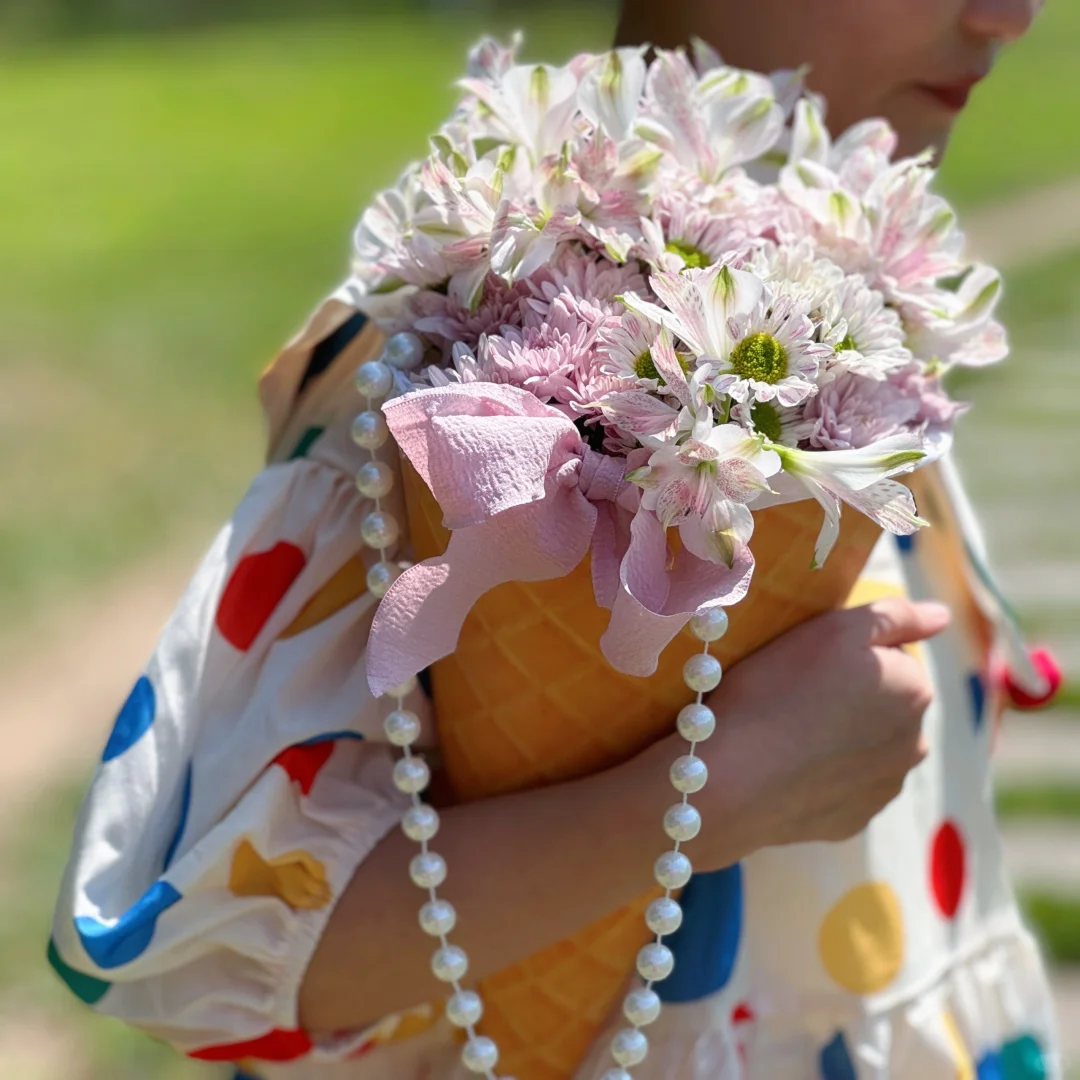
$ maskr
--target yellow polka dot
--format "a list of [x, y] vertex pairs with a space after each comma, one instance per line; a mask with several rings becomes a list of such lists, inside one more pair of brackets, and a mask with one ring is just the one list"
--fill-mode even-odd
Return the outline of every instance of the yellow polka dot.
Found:
[[425, 1005], [409, 1011], [401, 1015], [398, 1023], [392, 1034], [388, 1037], [387, 1042], [400, 1042], [425, 1032], [434, 1026], [439, 1019], [440, 1015], [431, 1005]]
[[973, 1061], [961, 1034], [956, 1021], [950, 1012], [942, 1012], [942, 1022], [946, 1037], [953, 1055], [957, 1070], [955, 1076], [955, 1080], [976, 1080], [976, 1073]]
[[243, 840], [236, 850], [231, 868], [229, 889], [236, 896], [276, 896], [296, 910], [317, 910], [326, 906], [332, 899], [324, 864], [305, 851], [293, 851], [270, 860], [264, 859], [249, 841]]
[[843, 988], [860, 995], [877, 993], [890, 985], [898, 974], [903, 963], [904, 939], [902, 916], [899, 901], [893, 889], [884, 883], [865, 883], [848, 892], [831, 910], [821, 925], [818, 943], [822, 963], [832, 979]]
[[900, 586], [865, 577], [859, 579], [854, 586], [845, 603], [845, 607], [852, 608], [867, 605], [877, 600], [892, 597], [906, 597], [906, 591]]

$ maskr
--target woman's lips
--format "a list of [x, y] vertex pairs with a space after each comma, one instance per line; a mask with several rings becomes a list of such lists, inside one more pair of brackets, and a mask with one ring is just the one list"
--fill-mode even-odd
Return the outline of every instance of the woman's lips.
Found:
[[971, 77], [948, 84], [922, 84], [920, 88], [946, 109], [953, 112], [959, 112], [965, 107], [975, 86], [982, 80], [982, 76]]

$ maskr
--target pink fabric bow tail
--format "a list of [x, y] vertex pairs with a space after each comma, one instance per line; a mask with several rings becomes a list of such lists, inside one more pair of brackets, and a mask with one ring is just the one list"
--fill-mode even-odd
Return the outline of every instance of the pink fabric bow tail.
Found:
[[568, 417], [517, 387], [477, 382], [417, 391], [386, 403], [383, 411], [398, 445], [428, 485], [444, 512], [444, 524], [453, 531], [446, 553], [411, 567], [393, 584], [378, 608], [369, 638], [367, 667], [370, 690], [378, 696], [454, 651], [465, 618], [481, 594], [508, 580], [533, 581], [562, 577], [575, 568], [589, 550], [598, 511], [578, 486], [583, 441]]
[[616, 669], [631, 675], [651, 676], [656, 670], [660, 654], [698, 611], [717, 606], [731, 606], [746, 597], [755, 565], [748, 545], [737, 548], [731, 567], [703, 560], [682, 547], [672, 558], [664, 527], [653, 512], [640, 508], [631, 524], [631, 541], [619, 567], [619, 587], [615, 596], [610, 623], [600, 642], [603, 654]]

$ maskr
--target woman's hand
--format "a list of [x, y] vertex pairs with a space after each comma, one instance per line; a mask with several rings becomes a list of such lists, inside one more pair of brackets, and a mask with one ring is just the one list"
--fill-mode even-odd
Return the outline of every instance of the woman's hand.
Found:
[[[694, 800], [706, 820], [701, 839], [689, 853], [704, 866], [720, 866], [762, 847], [821, 840], [838, 841], [854, 835], [899, 794], [908, 772], [925, 758], [926, 746], [921, 731], [922, 716], [933, 698], [929, 676], [918, 656], [901, 647], [939, 634], [950, 621], [946, 607], [895, 598], [823, 616], [799, 626], [731, 669], [708, 702], [718, 716], [717, 734], [697, 751], [710, 767], [710, 782]], [[679, 743], [667, 739], [660, 755], [672, 757]]]
[[[946, 609], [896, 600], [818, 618], [792, 631], [732, 669], [710, 702], [719, 715], [717, 734], [699, 748], [713, 775], [705, 789], [693, 798], [707, 824], [689, 852], [699, 870], [726, 866], [764, 846], [851, 836], [898, 793], [908, 770], [922, 759], [921, 717], [931, 698], [930, 684], [917, 659], [894, 647], [930, 637], [948, 624]], [[470, 978], [480, 978], [575, 932], [639, 896], [648, 887], [655, 858], [669, 845], [661, 829], [662, 813], [676, 798], [667, 778], [670, 763], [686, 749], [681, 737], [671, 736], [625, 765], [582, 780], [453, 807], [444, 812], [436, 847], [453, 869], [443, 893], [463, 914], [454, 938], [470, 953]], [[445, 992], [430, 973], [431, 941], [416, 929], [417, 890], [409, 883], [407, 867], [416, 847], [395, 830], [364, 860], [333, 912], [300, 991], [300, 1020], [314, 1033], [351, 1029]]]

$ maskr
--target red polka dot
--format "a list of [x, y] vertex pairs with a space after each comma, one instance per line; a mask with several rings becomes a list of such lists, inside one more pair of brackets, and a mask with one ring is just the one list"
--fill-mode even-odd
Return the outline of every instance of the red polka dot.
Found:
[[733, 1026], [753, 1022], [756, 1018], [754, 1011], [746, 1002], [740, 1004], [733, 1010], [732, 1017]]
[[280, 1030], [276, 1029], [259, 1038], [244, 1042], [208, 1048], [190, 1053], [190, 1057], [197, 1060], [211, 1062], [233, 1062], [243, 1058], [274, 1062], [290, 1062], [307, 1055], [314, 1048], [311, 1039], [305, 1032], [297, 1030]]
[[958, 829], [953, 822], [945, 822], [938, 831], [933, 841], [931, 860], [931, 883], [935, 900], [942, 914], [952, 920], [958, 912], [964, 889], [966, 874], [966, 862], [964, 842]]
[[354, 1050], [347, 1055], [346, 1060], [356, 1060], [368, 1054], [379, 1044], [374, 1040], [367, 1040]]
[[299, 784], [303, 795], [308, 795], [318, 774], [332, 755], [335, 743], [332, 739], [318, 743], [298, 745], [286, 749], [275, 758], [273, 764], [280, 766], [292, 780]]
[[295, 545], [282, 541], [269, 550], [244, 557], [237, 565], [223, 593], [216, 616], [216, 625], [223, 637], [239, 650], [247, 652], [282, 599], [306, 565], [305, 554]]

